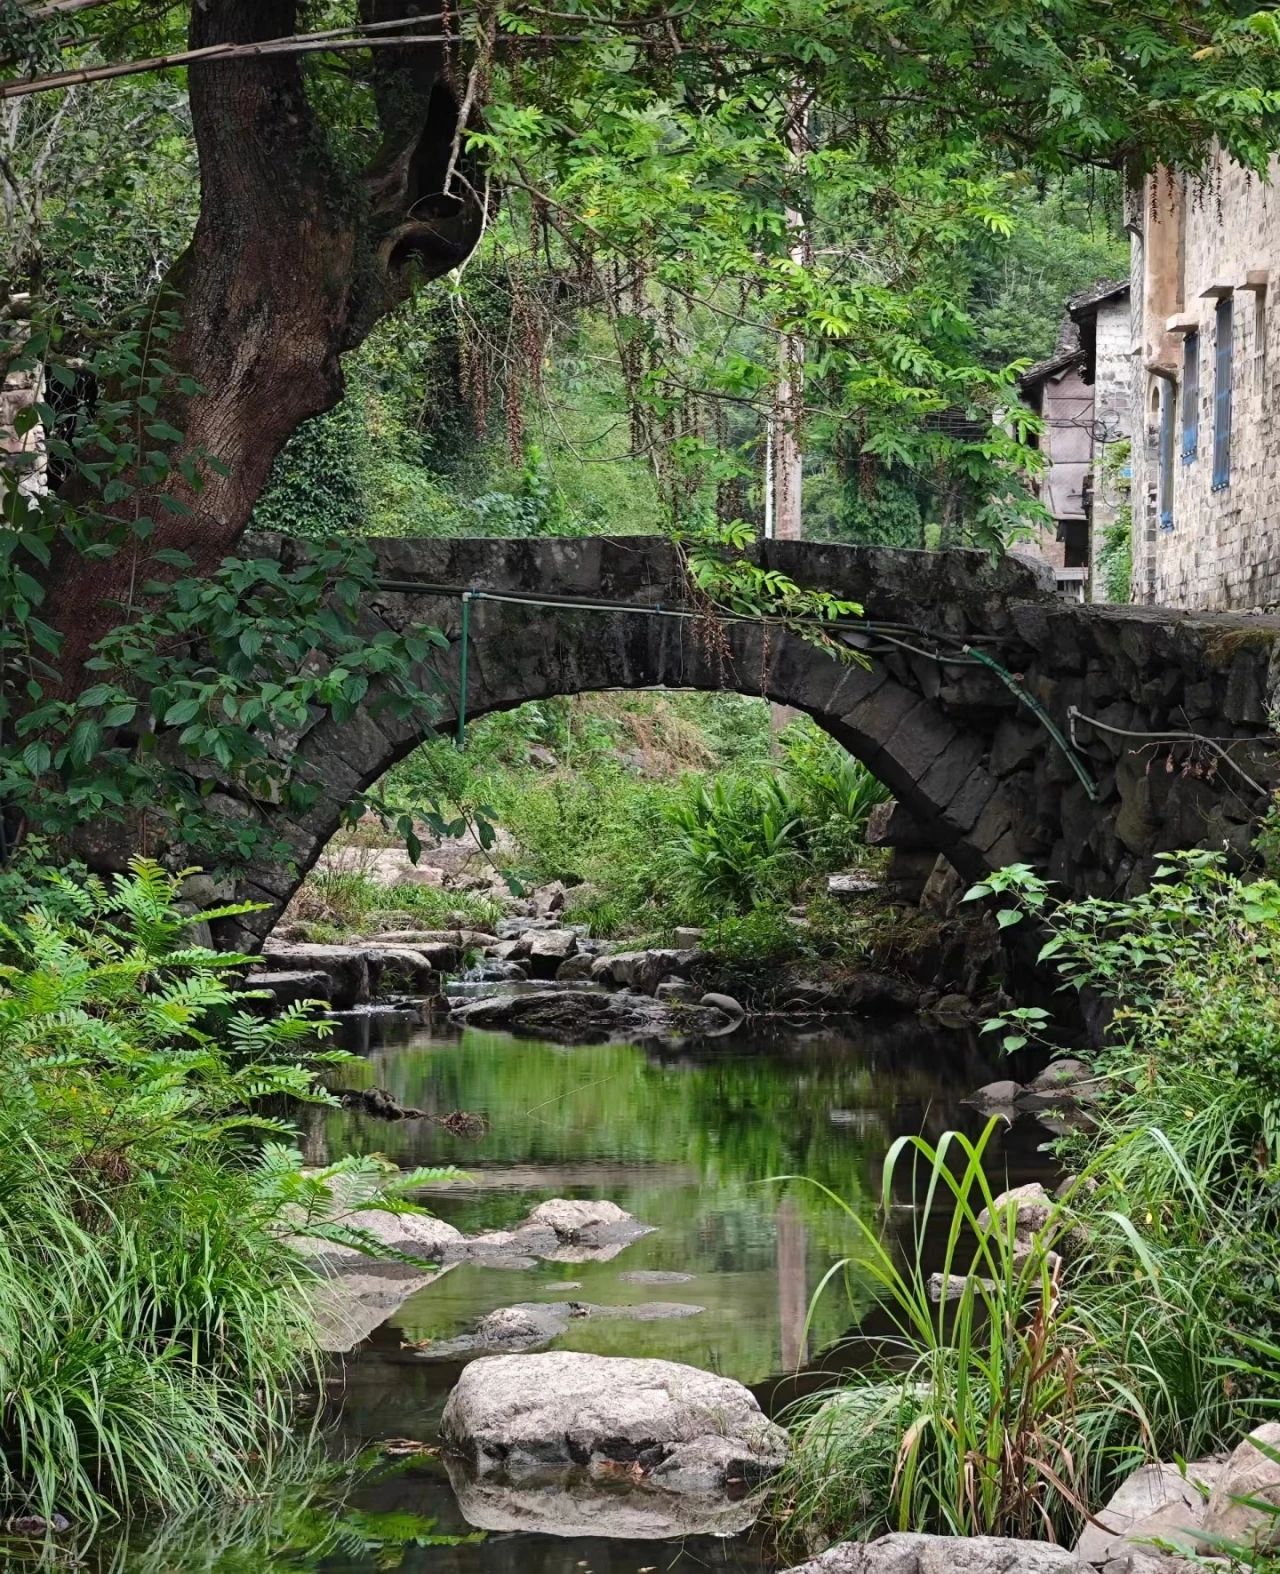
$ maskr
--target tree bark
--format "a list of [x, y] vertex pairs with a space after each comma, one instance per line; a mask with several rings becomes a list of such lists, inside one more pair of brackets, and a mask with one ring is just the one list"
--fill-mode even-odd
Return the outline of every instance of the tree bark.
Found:
[[[303, 421], [336, 405], [343, 393], [341, 359], [419, 279], [437, 278], [466, 257], [482, 230], [481, 201], [465, 180], [454, 195], [441, 190], [458, 128], [458, 107], [443, 46], [377, 51], [371, 68], [380, 147], [365, 171], [351, 175], [307, 95], [302, 61], [287, 55], [192, 65], [188, 84], [201, 181], [201, 206], [191, 245], [173, 272], [183, 327], [164, 358], [201, 385], [198, 394], [172, 399], [164, 415], [184, 435], [166, 491], [186, 512], [167, 512], [159, 496], [136, 491], [128, 506], [155, 521], [155, 533], [102, 561], [87, 561], [69, 540], [57, 552], [44, 614], [63, 639], [60, 661], [63, 698], [83, 687], [82, 666], [94, 643], [125, 619], [137, 583], [175, 573], [148, 562], [160, 548], [179, 549], [205, 574], [236, 549], [283, 444]], [[296, 31], [298, 0], [195, 0], [189, 32], [191, 47], [280, 37]], [[362, 22], [440, 11], [428, 0], [361, 0]], [[180, 479], [182, 457], [196, 457], [201, 486]]]

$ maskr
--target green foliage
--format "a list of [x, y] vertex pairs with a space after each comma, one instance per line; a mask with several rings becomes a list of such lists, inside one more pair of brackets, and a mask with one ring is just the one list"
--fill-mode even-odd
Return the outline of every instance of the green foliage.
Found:
[[288, 920], [306, 922], [314, 939], [330, 933], [336, 937], [406, 925], [432, 929], [491, 923], [499, 914], [498, 905], [471, 892], [447, 891], [419, 884], [380, 885], [358, 869], [323, 867], [310, 872], [289, 907]]
[[[255, 823], [207, 814], [203, 803], [219, 780], [305, 810], [318, 789], [295, 774], [280, 734], [309, 725], [318, 706], [340, 721], [361, 704], [420, 710], [434, 701], [418, 687], [414, 673], [445, 638], [430, 628], [365, 637], [358, 625], [358, 604], [376, 579], [373, 555], [357, 544], [338, 542], [287, 558], [225, 558], [214, 572], [195, 577], [191, 557], [170, 547], [147, 555], [158, 521], [149, 508], [186, 517], [193, 505], [166, 487], [198, 496], [216, 458], [181, 451], [182, 436], [160, 414], [173, 372], [164, 357], [180, 326], [175, 311], [157, 309], [117, 330], [101, 351], [69, 367], [62, 346], [68, 330], [56, 323], [34, 326], [25, 338], [0, 347], [11, 365], [74, 389], [85, 375], [113, 395], [77, 405], [65, 419], [47, 397], [18, 412], [14, 425], [20, 436], [43, 426], [48, 459], [74, 473], [84, 486], [65, 495], [21, 489], [21, 456], [0, 455], [0, 509], [10, 528], [0, 533], [0, 788], [11, 814], [31, 815], [46, 835], [65, 833], [85, 824], [159, 811], [168, 815], [167, 834], [209, 856], [244, 858], [261, 849]], [[97, 644], [83, 665], [86, 680], [68, 692], [56, 668], [62, 638], [40, 615], [55, 555], [69, 544], [92, 563], [126, 551], [137, 554], [135, 601], [128, 618]], [[367, 699], [373, 679], [382, 680], [377, 701]]]
[[[473, 729], [465, 754], [442, 741], [427, 745], [395, 772], [385, 788], [386, 800], [405, 812], [426, 799], [456, 804], [465, 815], [484, 809], [513, 839], [516, 847], [500, 859], [522, 886], [560, 880], [573, 887], [568, 902], [574, 919], [591, 922], [596, 933], [652, 933], [680, 924], [712, 922], [791, 902], [807, 880], [865, 856], [863, 839], [868, 810], [887, 793], [868, 771], [806, 719], [793, 724], [780, 736], [780, 759], [772, 758], [767, 706], [728, 695], [649, 702], [640, 696], [621, 702], [543, 702], [485, 720]], [[643, 742], [659, 774], [643, 776], [621, 762], [618, 754]], [[530, 766], [530, 749], [555, 753], [555, 767]]]
[[1105, 525], [1102, 534], [1102, 544], [1097, 561], [1097, 573], [1104, 595], [1102, 599], [1114, 603], [1127, 604], [1131, 597], [1132, 571], [1132, 508], [1126, 504], [1118, 513], [1114, 520]]
[[964, 260], [970, 275], [971, 312], [982, 355], [993, 365], [1045, 359], [1053, 353], [1068, 297], [1105, 280], [1128, 277], [1130, 244], [1120, 225], [1120, 177], [1111, 171], [1075, 171], [1046, 189], [1023, 189], [1011, 201], [1012, 228], [1007, 238], [980, 238]]
[[[1142, 1153], [1137, 1132], [1106, 1120], [1071, 1188], [1048, 1208], [1032, 1242], [1016, 1230], [1017, 1205], [996, 1208], [987, 1150], [996, 1122], [974, 1143], [952, 1131], [935, 1146], [920, 1138], [901, 1138], [888, 1156], [882, 1200], [886, 1218], [896, 1195], [890, 1181], [905, 1162], [920, 1209], [904, 1262], [863, 1219], [856, 1271], [871, 1276], [894, 1333], [876, 1344], [870, 1365], [804, 1408], [798, 1441], [783, 1487], [793, 1530], [862, 1538], [887, 1528], [967, 1535], [1073, 1538], [1089, 1512], [1140, 1464], [1152, 1458], [1199, 1457], [1240, 1434], [1275, 1390], [1257, 1350], [1222, 1336], [1248, 1275], [1259, 1266], [1236, 1255], [1248, 1231], [1233, 1185], [1219, 1192], [1190, 1178], [1163, 1131], [1148, 1125]], [[1127, 1184], [1142, 1166], [1170, 1188], [1158, 1213], [1148, 1211], [1152, 1193], [1133, 1194]], [[934, 1268], [957, 1279], [953, 1299], [935, 1301], [928, 1281]], [[1152, 1163], [1162, 1144], [1167, 1162]]]
[[824, 590], [804, 588], [776, 568], [758, 566], [749, 555], [756, 543], [754, 527], [739, 518], [726, 523], [705, 525], [676, 535], [693, 588], [704, 599], [712, 619], [720, 609], [734, 615], [769, 619], [844, 662], [867, 665], [865, 657], [821, 627], [825, 623], [861, 617], [863, 608], [857, 603]]
[[697, 784], [667, 811], [669, 841], [664, 851], [673, 875], [672, 897], [677, 910], [703, 918], [723, 912], [745, 911], [756, 905], [778, 900], [798, 883], [802, 867], [802, 829], [799, 804], [783, 779], [776, 776], [766, 778], [722, 779]]
[[[266, 1100], [333, 1102], [317, 1087], [317, 1069], [342, 1056], [319, 1047], [323, 1030], [297, 1007], [271, 1022], [249, 1011], [235, 972], [247, 960], [190, 944], [188, 919], [173, 910], [179, 879], [142, 860], [112, 886], [54, 878], [57, 899], [8, 918], [0, 931], [0, 1061], [6, 1089], [0, 1125], [0, 1493], [8, 1512], [63, 1513], [85, 1521], [159, 1505], [177, 1513], [216, 1497], [242, 1497], [289, 1444], [294, 1391], [312, 1359], [305, 1263], [288, 1242], [300, 1229], [329, 1239], [362, 1240], [361, 1232], [345, 1229], [330, 1185], [341, 1170], [377, 1205], [382, 1166], [368, 1160], [305, 1177], [287, 1125], [262, 1111]], [[406, 1206], [393, 1188], [387, 1206]]]
[[806, 842], [809, 855], [822, 871], [836, 869], [855, 859], [864, 844], [867, 821], [874, 806], [890, 799], [889, 790], [856, 758], [812, 723], [801, 722], [788, 727], [781, 738], [786, 774], [797, 795], [807, 827]]
[[359, 391], [352, 391], [331, 411], [315, 417], [300, 427], [274, 465], [271, 479], [255, 508], [254, 527], [322, 541], [359, 533], [369, 506], [368, 445]]
[[[1217, 854], [1168, 854], [1149, 893], [1124, 901], [1056, 902], [1032, 870], [1015, 865], [975, 887], [974, 897], [1012, 894], [1050, 933], [1042, 951], [1072, 988], [1096, 990], [1116, 1003], [1106, 1045], [1093, 1056], [1106, 1098], [1091, 1108], [1092, 1124], [1062, 1145], [1076, 1181], [1049, 1214], [1031, 1252], [1002, 1250], [1003, 1233], [982, 1228], [977, 1204], [991, 1208], [981, 1151], [952, 1133], [934, 1150], [917, 1140], [908, 1145], [924, 1160], [916, 1188], [927, 1209], [905, 1267], [869, 1232], [866, 1247], [900, 1337], [892, 1372], [876, 1365], [871, 1376], [889, 1386], [868, 1394], [863, 1376], [807, 1424], [792, 1470], [799, 1519], [840, 1535], [870, 1531], [883, 1516], [906, 1529], [1022, 1534], [1043, 1526], [1065, 1539], [1133, 1466], [1151, 1459], [1196, 1458], [1235, 1441], [1276, 1404], [1275, 1352], [1280, 1335], [1280, 1206], [1280, 1014], [1273, 982], [1280, 953], [1280, 885], [1229, 875]], [[948, 1242], [941, 1270], [964, 1275], [963, 1293], [950, 1311], [929, 1307], [924, 1277], [939, 1220]], [[1046, 1025], [1025, 1008], [996, 1020], [1019, 1045]], [[1045, 1252], [1062, 1253], [1062, 1288]]]
[[[1105, 1349], [1088, 1365], [1075, 1359], [1075, 1327], [1050, 1255], [1073, 1227], [1066, 1207], [1053, 1208], [1035, 1249], [1020, 1246], [1015, 1207], [999, 1209], [986, 1170], [986, 1150], [998, 1123], [992, 1121], [976, 1144], [951, 1131], [935, 1147], [923, 1138], [899, 1138], [886, 1158], [881, 1202], [886, 1213], [892, 1205], [894, 1177], [903, 1167], [921, 1204], [904, 1264], [857, 1211], [850, 1218], [861, 1237], [856, 1267], [871, 1276], [894, 1331], [873, 1369], [810, 1404], [785, 1485], [804, 1521], [860, 1537], [885, 1526], [950, 1534], [1031, 1537], [1065, 1530], [1094, 1498], [1091, 1473], [1138, 1463], [1142, 1426], [1122, 1367], [1109, 1368]], [[940, 1235], [939, 1272], [964, 1278], [958, 1300], [931, 1298], [929, 1263]], [[836, 1265], [828, 1282], [851, 1270], [853, 1262]]]

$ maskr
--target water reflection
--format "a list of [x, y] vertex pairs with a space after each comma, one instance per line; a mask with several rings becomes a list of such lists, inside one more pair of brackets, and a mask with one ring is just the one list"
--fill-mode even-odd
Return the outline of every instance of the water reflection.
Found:
[[[897, 1136], [982, 1126], [961, 1099], [995, 1074], [971, 1034], [929, 1032], [916, 1022], [747, 1031], [705, 1045], [565, 1047], [478, 1031], [458, 1036], [404, 1019], [350, 1022], [352, 1035], [376, 1034], [363, 1061], [342, 1071], [347, 1086], [378, 1087], [434, 1118], [390, 1124], [350, 1111], [314, 1111], [305, 1135], [308, 1158], [317, 1164], [350, 1152], [384, 1154], [400, 1166], [456, 1164], [470, 1173], [467, 1184], [436, 1188], [423, 1200], [466, 1234], [511, 1227], [549, 1197], [606, 1197], [657, 1228], [611, 1261], [533, 1264], [520, 1270], [465, 1262], [409, 1299], [363, 1346], [333, 1366], [326, 1388], [324, 1415], [329, 1449], [347, 1457], [391, 1437], [433, 1443], [444, 1402], [461, 1369], [461, 1357], [432, 1357], [432, 1343], [451, 1340], [486, 1313], [517, 1303], [573, 1300], [622, 1309], [659, 1298], [705, 1308], [678, 1320], [575, 1317], [555, 1340], [555, 1347], [680, 1360], [747, 1382], [774, 1412], [840, 1360], [840, 1341], [871, 1300], [855, 1265], [848, 1300], [833, 1292], [811, 1313], [811, 1294], [833, 1262], [857, 1248], [849, 1217], [808, 1176], [870, 1219], [878, 1206], [885, 1154]], [[395, 1568], [453, 1574], [638, 1574], [683, 1569], [758, 1570], [768, 1559], [751, 1536], [636, 1539], [590, 1536], [581, 1516], [559, 1536], [546, 1503], [519, 1529], [500, 1529], [475, 1542], [472, 1530], [440, 1458], [421, 1455], [358, 1487], [346, 1509], [360, 1532], [306, 1552], [290, 1546], [287, 1526], [234, 1544], [207, 1533], [200, 1553], [167, 1532], [170, 1549], [156, 1562], [157, 1543], [141, 1536], [116, 1567], [160, 1571], [314, 1568], [329, 1571]], [[1018, 1184], [1044, 1172], [1043, 1129], [1020, 1122], [993, 1149], [1001, 1183]], [[438, 1122], [460, 1108], [486, 1117], [480, 1137], [457, 1136]], [[901, 1180], [890, 1227], [911, 1227], [909, 1181]], [[343, 1517], [313, 1503], [310, 1528], [331, 1530]]]

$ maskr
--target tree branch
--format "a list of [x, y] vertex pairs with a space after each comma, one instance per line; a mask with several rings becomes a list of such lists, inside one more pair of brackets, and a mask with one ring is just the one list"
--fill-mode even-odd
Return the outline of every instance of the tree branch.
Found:
[[23, 15], [30, 20], [45, 20], [67, 15], [113, 3], [115, 0], [47, 0], [44, 4], [24, 9]]
[[[457, 41], [447, 35], [406, 34], [388, 37], [368, 36], [424, 22], [444, 20], [444, 12], [425, 17], [407, 18], [306, 34], [299, 34], [249, 43], [221, 43], [137, 60], [74, 69], [39, 77], [27, 77], [0, 84], [0, 101], [58, 89], [152, 71], [173, 69], [193, 64], [245, 57], [306, 54], [311, 52], [444, 43]], [[94, 0], [96, 4], [111, 0]]]

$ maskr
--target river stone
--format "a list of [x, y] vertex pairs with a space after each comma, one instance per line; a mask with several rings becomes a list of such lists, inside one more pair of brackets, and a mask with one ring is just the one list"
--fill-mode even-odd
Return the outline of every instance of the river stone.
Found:
[[481, 1352], [488, 1354], [529, 1350], [548, 1343], [567, 1331], [578, 1320], [602, 1320], [648, 1322], [677, 1320], [701, 1315], [705, 1309], [697, 1305], [675, 1302], [652, 1302], [629, 1305], [603, 1306], [585, 1302], [554, 1301], [521, 1303], [498, 1309], [481, 1318], [471, 1330], [448, 1340], [437, 1340], [423, 1353], [432, 1359], [452, 1359]]
[[701, 986], [685, 980], [678, 979], [673, 976], [663, 980], [656, 987], [655, 998], [662, 1003], [691, 1004], [700, 1004], [702, 993]]
[[[1002, 1220], [1009, 1210], [1015, 1210], [1015, 1240], [1030, 1243], [1047, 1225], [1054, 1204], [1040, 1183], [1030, 1183], [999, 1194], [994, 1200], [994, 1212]], [[993, 1222], [992, 1211], [984, 1208], [977, 1218], [978, 1230], [990, 1230]]]
[[1206, 1533], [1267, 1549], [1280, 1545], [1280, 1517], [1238, 1499], [1251, 1499], [1280, 1508], [1280, 1460], [1271, 1458], [1254, 1444], [1261, 1443], [1274, 1452], [1280, 1452], [1280, 1422], [1268, 1422], [1256, 1428], [1240, 1443], [1227, 1460], [1209, 1498], [1203, 1519], [1203, 1528]]
[[527, 1225], [551, 1227], [560, 1238], [578, 1241], [585, 1232], [603, 1227], [636, 1224], [634, 1217], [612, 1201], [555, 1198], [545, 1201], [533, 1208], [525, 1221]]
[[450, 1255], [454, 1258], [467, 1258], [498, 1267], [515, 1258], [526, 1264], [535, 1259], [567, 1263], [604, 1262], [616, 1257], [625, 1247], [654, 1230], [611, 1202], [562, 1199], [551, 1199], [535, 1208], [514, 1230], [490, 1231], [461, 1242]]
[[521, 982], [527, 979], [527, 970], [523, 964], [515, 961], [484, 960], [469, 967], [463, 977], [463, 982], [479, 982], [500, 983]]
[[444, 940], [436, 938], [430, 933], [415, 937], [414, 931], [394, 931], [389, 934], [375, 937], [368, 943], [372, 946], [393, 948], [414, 953], [432, 967], [440, 971], [451, 972], [457, 969], [461, 964], [463, 949], [456, 939]]
[[[1147, 1540], [1171, 1540], [1170, 1532], [1194, 1530], [1203, 1522], [1206, 1493], [1221, 1475], [1223, 1465], [1214, 1461], [1200, 1461], [1187, 1466], [1186, 1474], [1175, 1464], [1149, 1464], [1138, 1469], [1118, 1488], [1104, 1508], [1094, 1515], [1095, 1522], [1086, 1525], [1075, 1547], [1076, 1554], [1088, 1563], [1101, 1565], [1129, 1551], [1134, 1544]], [[1203, 1483], [1204, 1492], [1195, 1484]]]
[[1036, 1076], [1028, 1086], [1021, 1101], [1021, 1107], [1033, 1110], [1096, 1102], [1105, 1091], [1105, 1079], [1097, 1075], [1089, 1065], [1077, 1059], [1065, 1058], [1053, 1062]]
[[1067, 1549], [1048, 1543], [989, 1537], [962, 1538], [902, 1532], [885, 1535], [871, 1542], [844, 1542], [785, 1572], [789, 1574], [894, 1574], [1085, 1574], [1089, 1567]]
[[582, 983], [591, 979], [595, 958], [589, 953], [578, 951], [564, 959], [556, 969], [555, 978], [558, 983]]
[[735, 997], [721, 992], [707, 992], [700, 997], [700, 1006], [721, 1012], [735, 1025], [746, 1017], [745, 1009]]
[[985, 1085], [976, 1090], [965, 1102], [983, 1111], [992, 1112], [1011, 1112], [1015, 1103], [1024, 1091], [1022, 1085], [1010, 1079], [1001, 1079]]
[[528, 961], [530, 975], [535, 978], [554, 979], [560, 965], [574, 953], [578, 942], [576, 934], [569, 929], [552, 929], [526, 937], [522, 942]]
[[[951, 1302], [960, 1300], [969, 1286], [971, 1277], [961, 1274], [945, 1274], [937, 1272], [930, 1274], [928, 1282], [928, 1293], [930, 1301], [937, 1303], [944, 1301]], [[975, 1292], [983, 1291], [992, 1295], [997, 1289], [996, 1283], [984, 1277], [975, 1277]]]
[[425, 1287], [447, 1269], [431, 1273], [402, 1264], [378, 1261], [355, 1254], [349, 1259], [324, 1258], [318, 1265], [318, 1281], [310, 1294], [308, 1304], [314, 1322], [318, 1347], [327, 1353], [344, 1353], [353, 1349], [391, 1317], [409, 1297]]
[[268, 1011], [281, 1011], [292, 1005], [308, 1001], [329, 1002], [331, 982], [328, 974], [320, 970], [287, 970], [253, 972], [246, 979], [246, 987], [255, 991], [263, 991], [270, 997], [259, 1004]]
[[455, 1003], [452, 1016], [466, 1026], [497, 1028], [563, 1043], [598, 1043], [618, 1039], [641, 1039], [717, 1033], [731, 1025], [722, 1012], [711, 1008], [667, 1006], [639, 995], [606, 993], [592, 990], [555, 988], [536, 993], [502, 994]]
[[765, 1418], [750, 1390], [735, 1381], [674, 1362], [557, 1351], [541, 1354], [485, 1357], [466, 1365], [446, 1404], [441, 1423], [441, 1434], [483, 1473], [501, 1473], [514, 1480], [549, 1469], [637, 1465], [648, 1474], [679, 1450], [680, 1469], [694, 1472], [701, 1448], [707, 1463], [703, 1477], [715, 1473], [722, 1488], [731, 1480], [758, 1479], [782, 1466], [786, 1450], [786, 1433]]
[[371, 991], [369, 966], [364, 950], [358, 947], [309, 943], [285, 943], [268, 938], [261, 954], [267, 970], [316, 971], [324, 973], [330, 981], [329, 997], [335, 1009], [348, 1009], [369, 1000]]
[[440, 993], [440, 975], [421, 950], [407, 947], [370, 946], [365, 953], [370, 979], [370, 990], [374, 995], [405, 994], [423, 997], [434, 997]]
[[635, 990], [642, 994], [653, 995], [659, 983], [669, 977], [688, 978], [693, 965], [702, 958], [702, 953], [694, 949], [657, 948], [608, 954], [597, 959], [592, 976], [601, 982]]

